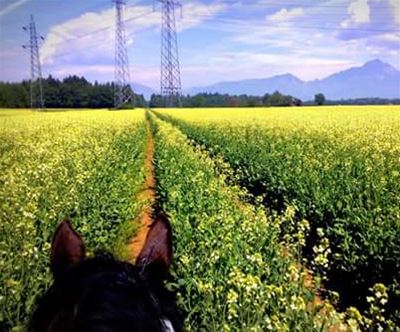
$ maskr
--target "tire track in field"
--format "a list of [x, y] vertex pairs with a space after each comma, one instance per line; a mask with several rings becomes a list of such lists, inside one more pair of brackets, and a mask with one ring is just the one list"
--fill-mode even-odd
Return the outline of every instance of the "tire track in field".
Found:
[[156, 197], [155, 190], [155, 183], [156, 185], [153, 159], [154, 161], [154, 138], [149, 121], [146, 117], [147, 142], [145, 154], [144, 165], [145, 180], [142, 189], [138, 194], [136, 198], [138, 201], [143, 202], [144, 206], [139, 216], [139, 219], [134, 221], [135, 224], [139, 224], [139, 228], [135, 236], [128, 241], [127, 248], [127, 260], [133, 264], [135, 264], [136, 260], [140, 253], [145, 243], [149, 231], [153, 222], [153, 209]]
[[[307, 304], [310, 310], [321, 310], [325, 302], [325, 301], [321, 294], [325, 290], [322, 288], [318, 288], [314, 279], [314, 274], [310, 269], [295, 258], [291, 252], [287, 248], [282, 245], [281, 252], [282, 256], [290, 257], [294, 260], [293, 265], [302, 272], [304, 286], [312, 292], [314, 296], [312, 300]], [[164, 118], [159, 116], [157, 112], [150, 112], [160, 120], [168, 123], [181, 132], [187, 137], [187, 135], [177, 126], [170, 121]], [[187, 144], [206, 152], [209, 155], [211, 159], [215, 159], [210, 155], [208, 150], [202, 147], [192, 140], [192, 142]], [[335, 324], [328, 327], [328, 332], [337, 332], [341, 331], [340, 324]], [[237, 206], [241, 208], [246, 204], [239, 198], [233, 200]], [[239, 186], [244, 190], [250, 193], [247, 187]], [[224, 172], [224, 169], [221, 169], [216, 172]], [[252, 203], [248, 202], [248, 204], [254, 204], [254, 202]]]

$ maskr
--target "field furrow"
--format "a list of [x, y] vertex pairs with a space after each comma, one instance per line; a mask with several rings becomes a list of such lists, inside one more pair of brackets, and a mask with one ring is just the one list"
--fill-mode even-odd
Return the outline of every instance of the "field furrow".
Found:
[[131, 222], [142, 207], [134, 199], [144, 180], [143, 167], [146, 133], [143, 111], [114, 113], [106, 111], [55, 113], [28, 113], [23, 116], [7, 116], [11, 111], [1, 111], [0, 134], [0, 286], [0, 330], [7, 330], [24, 323], [34, 306], [35, 300], [49, 285], [52, 278], [49, 270], [50, 242], [57, 223], [65, 217], [71, 217], [76, 228], [84, 237], [89, 253], [99, 250], [106, 250], [117, 253], [133, 230]]
[[167, 287], [177, 293], [178, 305], [185, 314], [185, 331], [397, 331], [400, 324], [400, 116], [398, 107], [348, 107], [241, 109], [160, 109], [156, 111], [93, 111], [37, 112], [0, 109], [0, 330], [21, 331], [35, 306], [35, 301], [51, 285], [52, 277], [49, 269], [50, 241], [58, 223], [67, 216], [85, 240], [89, 257], [98, 251], [109, 251], [118, 258], [133, 262], [143, 246], [152, 217], [152, 210], [165, 212], [172, 224], [174, 261]]
[[[341, 107], [316, 109], [284, 109], [168, 110], [158, 111], [157, 115], [175, 125], [187, 135], [195, 144], [205, 149], [211, 156], [225, 160], [235, 171], [229, 180], [246, 188], [269, 208], [284, 214], [290, 206], [297, 221], [308, 220], [311, 227], [303, 253], [309, 259], [310, 265], [323, 277], [326, 288], [340, 292], [342, 310], [349, 306], [356, 306], [369, 317], [374, 315], [373, 311], [384, 312], [389, 321], [388, 326], [394, 322], [400, 323], [400, 296], [399, 292], [400, 266], [400, 116], [397, 107], [378, 107], [362, 108]], [[373, 309], [371, 304], [378, 288], [388, 290], [389, 298], [382, 301], [378, 309]], [[297, 222], [289, 226], [285, 224], [281, 236], [286, 237], [296, 232], [299, 226]]]
[[304, 286], [304, 274], [291, 256], [282, 254], [279, 238], [280, 223], [285, 220], [268, 218], [262, 209], [244, 202], [245, 192], [237, 186], [226, 186], [225, 177], [217, 171], [217, 161], [210, 159], [207, 154], [191, 146], [184, 134], [169, 124], [151, 116], [155, 138], [157, 193], [163, 209], [169, 216], [173, 227], [175, 264], [173, 270], [175, 282], [169, 286], [177, 291], [180, 306], [187, 314], [186, 327], [188, 331], [254, 331], [279, 330], [298, 331], [327, 330], [331, 320], [340, 319], [328, 302], [324, 311], [311, 305], [314, 295]]

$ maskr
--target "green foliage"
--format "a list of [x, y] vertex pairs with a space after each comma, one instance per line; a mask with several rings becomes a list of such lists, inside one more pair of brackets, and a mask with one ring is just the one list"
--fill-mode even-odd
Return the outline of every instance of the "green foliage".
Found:
[[273, 117], [266, 112], [264, 122], [258, 124], [254, 115], [249, 114], [252, 124], [239, 116], [233, 122], [227, 118], [214, 124], [210, 121], [183, 121], [171, 111], [168, 117], [160, 113], [163, 118], [178, 126], [189, 138], [208, 149], [213, 156], [221, 156], [236, 170], [234, 181], [247, 188], [262, 199], [267, 206], [282, 212], [287, 204], [296, 206], [298, 220], [306, 219], [310, 221], [311, 230], [304, 253], [309, 257], [317, 271], [326, 275], [325, 283], [330, 288], [339, 290], [344, 304], [367, 307], [365, 300], [369, 288], [380, 282], [388, 286], [390, 291], [386, 314], [399, 324], [400, 317], [396, 317], [400, 298], [396, 288], [400, 279], [400, 168], [399, 164], [400, 150], [399, 122], [394, 110], [359, 113], [342, 110], [330, 114], [328, 118], [312, 110], [300, 114], [288, 113], [284, 116]]
[[13, 108], [24, 108], [29, 107], [30, 103], [29, 96], [29, 90], [26, 89], [26, 84], [14, 83], [6, 83], [0, 82], [0, 107]]
[[270, 106], [290, 106], [292, 103], [292, 97], [290, 96], [286, 96], [282, 94], [278, 91], [275, 91], [273, 94], [266, 98], [264, 98], [265, 105]]
[[[201, 110], [162, 111], [149, 116], [155, 136], [155, 158], [158, 202], [170, 217], [174, 234], [174, 282], [167, 285], [178, 292], [179, 306], [187, 312], [186, 330], [192, 331], [323, 331], [346, 326], [357, 332], [360, 326], [371, 332], [375, 329], [390, 331], [399, 326], [400, 216], [400, 134], [398, 108], [364, 110], [322, 107], [298, 110], [289, 109]], [[51, 282], [48, 264], [51, 236], [58, 221], [67, 216], [72, 217], [75, 225], [86, 241], [89, 252], [105, 248], [118, 254], [133, 230], [132, 220], [142, 207], [134, 198], [142, 185], [146, 131], [143, 121], [143, 112], [79, 112], [35, 113], [27, 111], [0, 111], [0, 324], [0, 330], [21, 330], [38, 297]], [[340, 289], [343, 304], [361, 304], [339, 315], [327, 299], [320, 305], [313, 304], [313, 290], [306, 287], [307, 276], [300, 262], [302, 249], [316, 272], [317, 288], [320, 275], [330, 290]], [[83, 91], [91, 84], [75, 76], [64, 84], [79, 85]], [[327, 296], [337, 302], [339, 295], [331, 290]], [[70, 94], [71, 103], [87, 98]]]
[[36, 113], [21, 111], [0, 111], [0, 202], [0, 330], [5, 331], [24, 323], [34, 307], [36, 298], [48, 288], [52, 278], [49, 270], [50, 244], [52, 235], [58, 222], [66, 217], [71, 217], [74, 225], [83, 236], [89, 253], [98, 250], [106, 250], [115, 251], [121, 243], [125, 243], [128, 229], [132, 231], [130, 224], [141, 208], [133, 198], [139, 190], [144, 179], [143, 166], [146, 132], [143, 120], [143, 111], [135, 118], [131, 112], [98, 112]]
[[[73, 76], [69, 76], [61, 80], [55, 79], [51, 75], [42, 81], [43, 87], [45, 106], [48, 108], [110, 108], [114, 106], [114, 85], [111, 83], [100, 83], [96, 82], [93, 84], [89, 82], [83, 77]], [[21, 83], [4, 83], [0, 82], [0, 107], [9, 108], [26, 108], [30, 106], [30, 102], [29, 98], [30, 92], [30, 88], [29, 81], [24, 81]], [[134, 94], [134, 107], [146, 107], [146, 102], [143, 96]], [[128, 108], [132, 108], [131, 104]]]
[[324, 104], [326, 100], [324, 95], [325, 94], [320, 93], [316, 94], [314, 99], [315, 103], [316, 104], [320, 106]]
[[149, 107], [154, 108], [165, 107], [162, 96], [157, 94], [152, 94], [150, 99], [149, 106]]
[[[288, 95], [284, 95], [277, 91], [271, 95], [267, 94], [263, 97], [244, 95], [233, 95], [214, 93], [202, 93], [191, 96], [181, 96], [182, 107], [192, 107], [196, 108], [203, 107], [245, 107], [268, 106], [290, 106], [295, 104], [299, 107], [301, 101]], [[161, 108], [165, 106], [162, 96], [154, 94], [151, 96], [150, 105], [151, 108]], [[299, 105], [295, 103], [300, 101]]]
[[[179, 130], [152, 116], [153, 129], [155, 132], [157, 189], [162, 207], [169, 216], [174, 230], [174, 259], [173, 274], [176, 282], [168, 286], [178, 291], [179, 306], [188, 313], [185, 329], [189, 331], [323, 331], [328, 329], [329, 323], [339, 317], [334, 311], [319, 310], [308, 305], [313, 300], [313, 293], [304, 286], [304, 276], [297, 262], [291, 256], [282, 254], [282, 248], [279, 242], [279, 226], [285, 220], [268, 218], [262, 208], [245, 203], [246, 192], [236, 186], [227, 186], [223, 175], [216, 170], [223, 168], [229, 173], [229, 169], [221, 160], [209, 158], [208, 154], [190, 146], [188, 140]], [[285, 222], [289, 222], [289, 214]]]

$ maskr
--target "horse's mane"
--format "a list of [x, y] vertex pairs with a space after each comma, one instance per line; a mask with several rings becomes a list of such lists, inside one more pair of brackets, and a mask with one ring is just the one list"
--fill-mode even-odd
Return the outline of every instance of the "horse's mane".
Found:
[[127, 263], [118, 261], [107, 254], [102, 254], [92, 258], [88, 259], [73, 267], [63, 275], [58, 276], [52, 286], [40, 301], [38, 307], [31, 320], [28, 331], [122, 331], [168, 331], [168, 320], [177, 332], [181, 329], [180, 319], [173, 295], [164, 288], [162, 281], [144, 279], [141, 275], [140, 268]]
[[170, 224], [165, 216], [159, 214], [151, 226], [144, 245], [135, 265], [114, 259], [110, 254], [105, 253], [96, 255], [92, 258], [86, 258], [86, 252], [84, 243], [81, 237], [73, 228], [69, 220], [64, 220], [58, 227], [53, 237], [51, 255], [51, 267], [54, 277], [54, 283], [37, 303], [37, 307], [28, 325], [28, 332], [43, 332], [47, 331], [68, 332], [85, 332], [96, 331], [113, 332], [152, 331], [177, 332], [182, 331], [182, 317], [176, 305], [174, 294], [166, 289], [165, 283], [170, 277], [168, 269], [172, 261], [172, 236]]

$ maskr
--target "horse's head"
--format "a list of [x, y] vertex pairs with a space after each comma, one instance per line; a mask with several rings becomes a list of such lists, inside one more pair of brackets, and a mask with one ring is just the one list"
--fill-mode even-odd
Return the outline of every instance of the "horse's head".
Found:
[[172, 250], [171, 229], [167, 219], [162, 216], [158, 216], [150, 229], [144, 246], [135, 265], [115, 260], [110, 254], [97, 255], [93, 258], [86, 258], [85, 247], [82, 238], [72, 227], [70, 221], [63, 221], [57, 229], [53, 237], [51, 253], [51, 267], [54, 277], [54, 283], [40, 300], [37, 308], [32, 317], [28, 330], [32, 332], [47, 331], [130, 331], [182, 331], [182, 322], [175, 303], [174, 297], [164, 286], [164, 282], [168, 275], [168, 269], [172, 260]]

